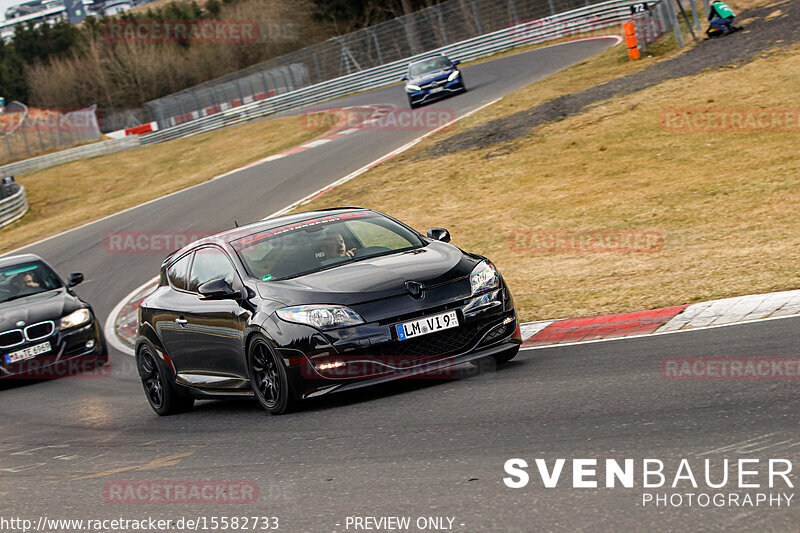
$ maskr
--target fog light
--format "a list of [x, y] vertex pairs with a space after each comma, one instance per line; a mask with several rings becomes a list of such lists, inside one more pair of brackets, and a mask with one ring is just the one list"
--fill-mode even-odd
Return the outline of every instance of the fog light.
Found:
[[95, 346], [95, 342], [94, 340], [90, 340], [86, 342], [85, 346], [87, 349], [91, 349]]
[[505, 319], [504, 319], [502, 323], [504, 325], [513, 322], [515, 319], [515, 317], [511, 316], [510, 316]]
[[345, 366], [345, 363], [340, 361], [334, 361], [336, 362], [324, 363], [323, 363], [316, 365], [317, 370], [323, 371], [324, 370], [329, 370]]

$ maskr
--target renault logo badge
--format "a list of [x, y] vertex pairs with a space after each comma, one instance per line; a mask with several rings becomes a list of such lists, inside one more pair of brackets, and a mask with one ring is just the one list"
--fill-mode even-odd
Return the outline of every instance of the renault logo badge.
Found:
[[405, 284], [406, 291], [414, 298], [418, 299], [423, 297], [423, 286], [421, 283], [414, 281], [406, 281]]

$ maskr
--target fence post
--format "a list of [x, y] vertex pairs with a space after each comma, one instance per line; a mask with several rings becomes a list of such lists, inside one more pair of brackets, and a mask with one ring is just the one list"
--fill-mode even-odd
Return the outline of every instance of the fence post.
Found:
[[687, 27], [692, 36], [695, 41], [697, 40], [697, 36], [695, 35], [692, 23], [688, 18], [688, 16], [682, 5], [681, 0], [674, 0], [676, 1], [681, 12], [687, 25]]
[[11, 150], [10, 142], [9, 137], [7, 133], [4, 133], [3, 137], [4, 137], [8, 155], [9, 159], [13, 158]]
[[697, 0], [689, 0], [691, 4], [692, 12], [695, 24], [696, 30], [697, 28], [698, 33], [702, 32], [701, 18], [699, 15], [697, 7]]
[[685, 45], [681, 29], [680, 28], [676, 10], [674, 5], [672, 4], [673, 0], [665, 0], [664, 4], [667, 10], [669, 15], [670, 23], [673, 27], [674, 32], [679, 48], [683, 48]]
[[471, 7], [478, 32], [478, 35], [482, 35], [483, 33], [482, 25], [481, 25], [479, 13], [476, 6], [476, 0], [472, 0]]
[[509, 14], [511, 19], [509, 22], [509, 26], [513, 25], [519, 21], [519, 16], [516, 7], [515, 0], [508, 0], [508, 6]]
[[39, 125], [38, 121], [33, 125], [35, 125], [35, 129], [41, 150], [44, 151], [45, 149], [40, 130], [39, 129]]
[[448, 36], [445, 22], [443, 18], [442, 12], [441, 5], [437, 5], [433, 7], [436, 9], [437, 15], [437, 20], [440, 30], [442, 37], [442, 41], [441, 45], [444, 46], [450, 43]]
[[[379, 41], [377, 37], [373, 28], [369, 27], [368, 26], [367, 30], [372, 39], [373, 43], [375, 47], [378, 60], [378, 65], [383, 64], [383, 59], [382, 55]], [[315, 60], [316, 62], [316, 55]]]

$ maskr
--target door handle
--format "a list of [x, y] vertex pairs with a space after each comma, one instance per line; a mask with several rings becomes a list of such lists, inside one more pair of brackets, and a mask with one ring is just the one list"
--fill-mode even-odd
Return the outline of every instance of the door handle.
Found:
[[188, 323], [188, 322], [186, 319], [182, 318], [177, 318], [173, 321], [176, 323], [183, 326], [184, 325]]

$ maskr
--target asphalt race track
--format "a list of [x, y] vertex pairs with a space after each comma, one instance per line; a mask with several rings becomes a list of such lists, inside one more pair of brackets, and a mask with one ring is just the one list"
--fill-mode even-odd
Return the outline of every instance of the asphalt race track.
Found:
[[[796, 381], [677, 381], [661, 378], [660, 363], [667, 357], [794, 356], [800, 337], [797, 318], [644, 338], [522, 351], [513, 363], [498, 371], [470, 372], [449, 380], [420, 379], [314, 401], [296, 414], [268, 417], [255, 402], [199, 402], [190, 414], [161, 418], [150, 411], [130, 357], [113, 350], [111, 374], [32, 383], [12, 381], [1, 386], [0, 517], [85, 519], [277, 516], [283, 531], [346, 531], [348, 516], [450, 517], [454, 531], [508, 531], [791, 530], [800, 522], [797, 498], [790, 507], [642, 507], [643, 493], [700, 493], [689, 484], [643, 489], [639, 465], [643, 458], [657, 458], [666, 463], [669, 482], [681, 457], [700, 468], [706, 458], [718, 466], [724, 457], [781, 458], [800, 466], [800, 397]], [[162, 255], [108, 253], [102, 239], [109, 231], [216, 231], [260, 219], [418, 137], [422, 131], [368, 131], [348, 135], [312, 150], [253, 167], [26, 248], [43, 256], [63, 274], [82, 270], [88, 280], [76, 290], [104, 319], [121, 298], [156, 274]], [[606, 38], [547, 48], [463, 68], [470, 92], [429, 106], [454, 109], [459, 115], [599, 52], [615, 41]], [[103, 493], [107, 483], [142, 480], [180, 481], [239, 480], [258, 483], [259, 499], [251, 504], [108, 504]], [[637, 460], [635, 488], [604, 488], [604, 459]], [[401, 86], [395, 86], [336, 101], [329, 106], [380, 104], [407, 105]], [[572, 488], [571, 458], [597, 458], [600, 488]], [[527, 459], [532, 480], [526, 488], [510, 489], [503, 484], [505, 460]], [[534, 459], [568, 459], [557, 488], [545, 489], [534, 465]], [[794, 493], [794, 488], [769, 488], [764, 464], [756, 477], [763, 493]]]

